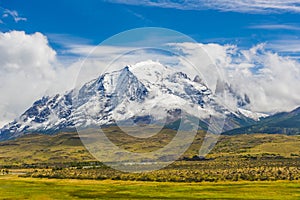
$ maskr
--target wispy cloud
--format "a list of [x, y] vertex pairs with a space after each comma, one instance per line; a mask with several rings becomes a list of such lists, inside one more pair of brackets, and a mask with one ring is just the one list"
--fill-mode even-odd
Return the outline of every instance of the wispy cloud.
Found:
[[143, 21], [148, 24], [151, 24], [153, 22], [141, 14], [138, 13], [132, 10], [128, 9], [126, 11], [134, 16], [139, 19]]
[[77, 44], [86, 44], [86, 45], [91, 43], [92, 41], [89, 39], [84, 38], [70, 35], [71, 34], [61, 34], [51, 33], [47, 33], [46, 36], [48, 37], [49, 41], [63, 47], [63, 48], [67, 48], [72, 45]]
[[281, 39], [283, 40], [278, 40], [272, 41], [267, 44], [267, 47], [277, 52], [286, 53], [299, 53], [300, 55], [300, 40], [292, 39]]
[[22, 21], [27, 21], [27, 18], [23, 17], [22, 18], [16, 10], [11, 10], [4, 8], [0, 7], [0, 15], [2, 15], [0, 20], [0, 24], [5, 22], [3, 22], [3, 19], [11, 17], [16, 23]]
[[3, 17], [6, 18], [4, 17], [9, 17], [9, 16], [13, 18], [15, 22], [23, 21], [27, 21], [27, 18], [23, 17], [20, 17], [17, 11], [13, 10], [11, 10], [5, 9], [4, 12]]
[[291, 30], [296, 31], [300, 30], [300, 26], [284, 24], [265, 24], [261, 25], [257, 25], [249, 26], [248, 28], [253, 29], [257, 29], [274, 30]]
[[186, 0], [182, 1], [178, 0], [154, 0], [156, 1], [150, 0], [106, 0], [106, 2], [133, 5], [147, 6], [167, 8], [171, 8], [185, 10], [201, 10], [208, 9], [215, 10], [236, 12], [249, 13], [282, 13], [287, 12], [300, 13], [300, 0]]

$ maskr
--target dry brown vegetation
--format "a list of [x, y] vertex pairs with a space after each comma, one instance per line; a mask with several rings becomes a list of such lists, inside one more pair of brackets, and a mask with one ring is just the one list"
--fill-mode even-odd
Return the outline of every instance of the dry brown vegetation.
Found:
[[[199, 160], [196, 156], [203, 139], [204, 133], [200, 131], [194, 142], [187, 152], [178, 161], [163, 169], [152, 172], [135, 174], [123, 173], [107, 167], [94, 159], [83, 147], [79, 137], [74, 133], [62, 133], [54, 136], [38, 135], [31, 135], [11, 141], [1, 142], [0, 147], [1, 156], [0, 161], [0, 167], [1, 173], [13, 172], [18, 169], [25, 169], [21, 174], [23, 176], [55, 178], [98, 179], [127, 180], [155, 181], [166, 182], [164, 181], [180, 182], [198, 182], [207, 181], [211, 182], [220, 181], [234, 181], [247, 180], [251, 181], [300, 180], [300, 174], [300, 136], [294, 136], [257, 134], [248, 135], [221, 136], [218, 143], [210, 154], [205, 159]], [[112, 135], [112, 140], [119, 141], [121, 146], [133, 151], [138, 151], [143, 147], [144, 151], [159, 147], [171, 139], [175, 132], [165, 130], [161, 135], [162, 141], [157, 143], [157, 138], [153, 138], [153, 141], [146, 143], [142, 140], [133, 144], [130, 138], [130, 143], [126, 143], [126, 139], [113, 128], [107, 129]]]

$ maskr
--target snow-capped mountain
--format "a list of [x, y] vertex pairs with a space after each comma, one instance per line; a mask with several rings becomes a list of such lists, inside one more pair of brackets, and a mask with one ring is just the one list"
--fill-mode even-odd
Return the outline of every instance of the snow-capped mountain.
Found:
[[192, 79], [185, 74], [170, 67], [167, 67], [157, 62], [149, 61], [136, 64], [132, 66], [127, 66], [120, 70], [106, 73], [95, 79], [85, 84], [80, 88], [61, 94], [50, 97], [44, 97], [36, 102], [25, 112], [17, 119], [0, 129], [0, 140], [14, 138], [31, 132], [50, 134], [77, 127], [81, 128], [95, 126], [110, 125], [118, 123], [125, 122], [129, 125], [132, 123], [153, 123], [160, 122], [167, 119], [167, 123], [171, 123], [177, 119], [175, 115], [183, 111], [200, 119], [205, 122], [212, 116], [225, 113], [227, 117], [225, 128], [227, 130], [238, 127], [244, 124], [251, 124], [254, 120], [249, 117], [254, 116], [256, 121], [259, 117], [249, 111], [230, 110], [221, 105], [216, 99], [212, 91], [203, 83], [199, 77]]

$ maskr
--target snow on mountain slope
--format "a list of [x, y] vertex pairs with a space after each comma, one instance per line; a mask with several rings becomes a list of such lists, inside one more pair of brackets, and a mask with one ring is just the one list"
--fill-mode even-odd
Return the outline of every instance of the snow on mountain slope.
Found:
[[251, 111], [240, 108], [238, 108], [238, 111], [243, 114], [243, 115], [247, 117], [255, 120], [258, 121], [262, 118], [265, 118], [269, 116], [269, 115], [263, 113], [251, 112]]
[[246, 116], [253, 117], [250, 113], [244, 111], [238, 112], [229, 111], [223, 106], [218, 104], [211, 90], [200, 81], [193, 81], [187, 75], [172, 68], [164, 66], [157, 62], [147, 61], [128, 66], [120, 70], [104, 74], [99, 77], [83, 85], [81, 88], [70, 91], [62, 95], [59, 94], [52, 97], [44, 97], [33, 104], [21, 117], [6, 125], [0, 131], [0, 140], [18, 137], [29, 132], [37, 132], [50, 134], [67, 129], [73, 129], [76, 127], [82, 127], [97, 126], [113, 124], [138, 117], [150, 119], [150, 123], [154, 123], [161, 120], [165, 120], [166, 116], [175, 111], [181, 110], [202, 120], [208, 119], [212, 115], [216, 115], [221, 112], [231, 116], [242, 119]]

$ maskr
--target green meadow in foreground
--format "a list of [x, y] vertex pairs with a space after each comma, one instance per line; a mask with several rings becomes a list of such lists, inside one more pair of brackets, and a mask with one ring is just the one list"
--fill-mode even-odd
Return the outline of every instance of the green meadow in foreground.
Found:
[[207, 183], [170, 183], [148, 182], [122, 181], [117, 181], [107, 180], [103, 181], [93, 180], [55, 179], [21, 178], [11, 175], [0, 176], [0, 199], [148, 199], [152, 198], [159, 199], [281, 199], [300, 199], [300, 181], [294, 181], [260, 182], [229, 182]]
[[[0, 199], [116, 199], [256, 199], [300, 199], [300, 136], [272, 135], [260, 134], [225, 136], [221, 136], [217, 144], [210, 154], [203, 160], [193, 160], [202, 144], [204, 133], [200, 131], [193, 144], [180, 160], [163, 169], [149, 173], [131, 174], [119, 172], [96, 161], [85, 149], [76, 133], [62, 133], [52, 136], [35, 134], [8, 141], [0, 142]], [[162, 139], [160, 144], [155, 137], [146, 144], [142, 139], [132, 144], [131, 138], [125, 138], [116, 130], [110, 127], [111, 139], [123, 147], [132, 151], [139, 152], [159, 147], [171, 140], [174, 132], [166, 130], [161, 134]]]

